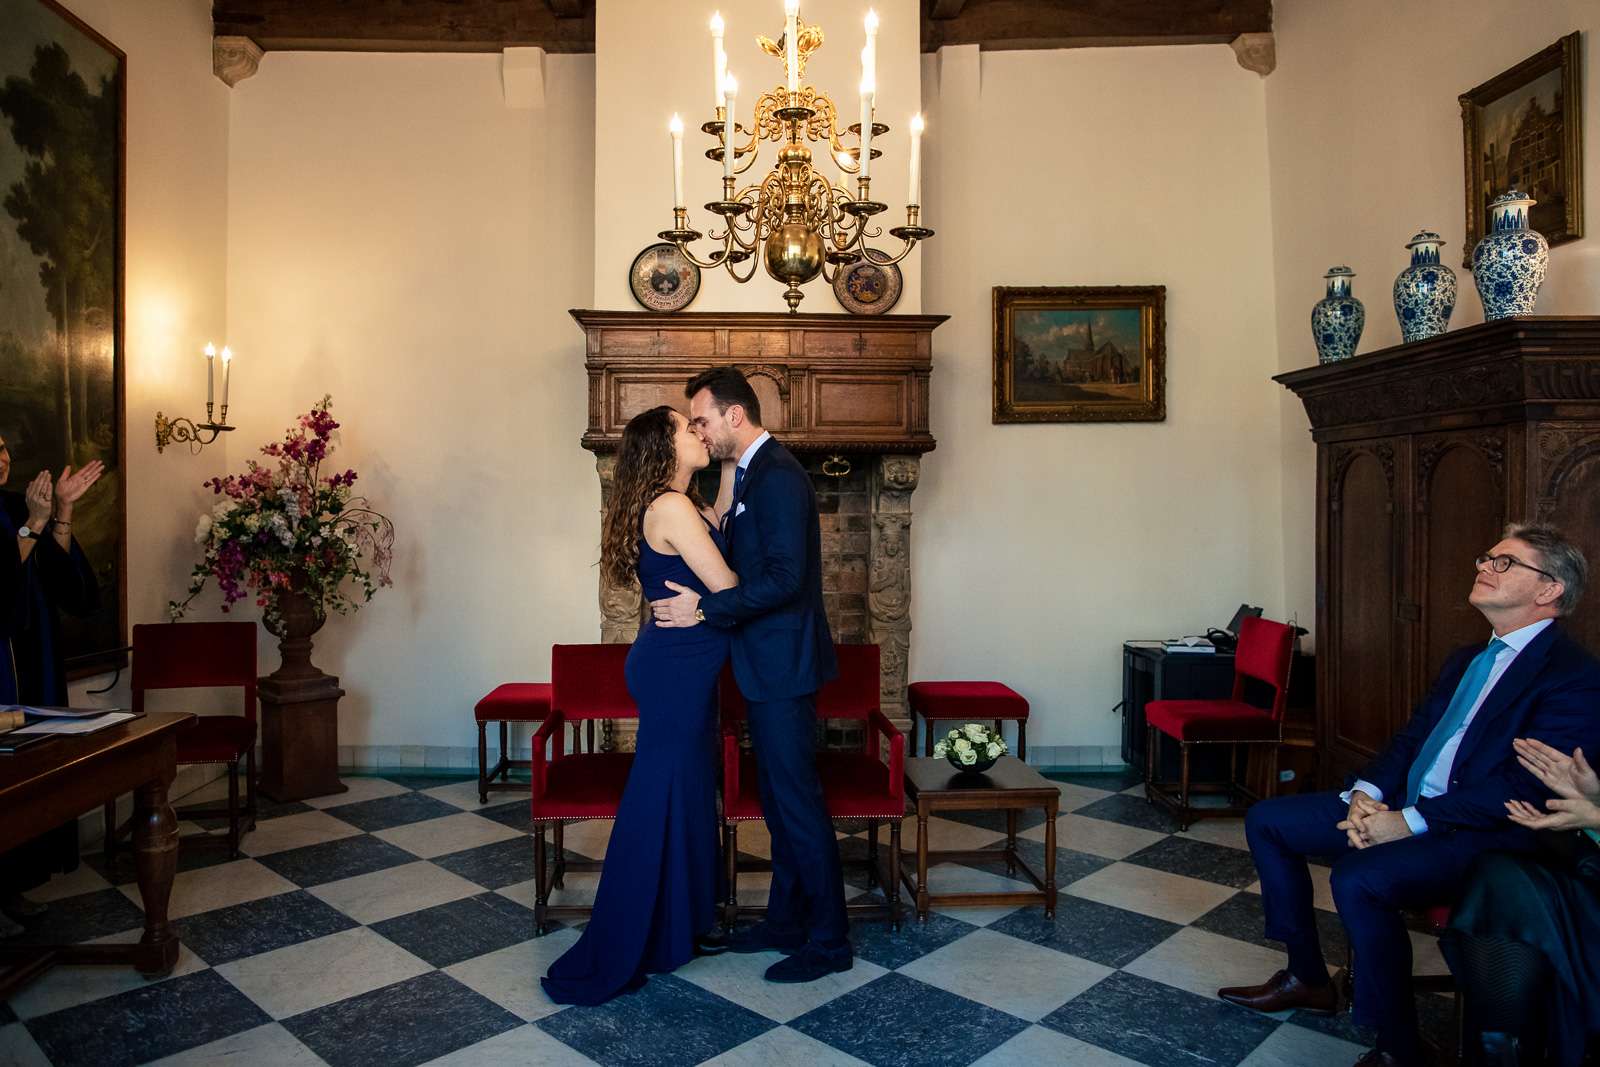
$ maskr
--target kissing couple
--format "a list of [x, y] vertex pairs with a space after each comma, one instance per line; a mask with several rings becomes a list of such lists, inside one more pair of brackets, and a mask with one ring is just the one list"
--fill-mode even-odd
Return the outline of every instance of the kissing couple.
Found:
[[[817, 690], [839, 672], [823, 605], [819, 519], [813, 485], [800, 463], [763, 428], [760, 401], [739, 370], [719, 366], [688, 381], [689, 417], [665, 405], [634, 416], [622, 434], [611, 497], [604, 511], [600, 565], [605, 580], [623, 587], [637, 580], [652, 610], [626, 658], [626, 686], [640, 709], [636, 754], [612, 830], [590, 921], [578, 941], [552, 965], [541, 984], [556, 1003], [594, 1005], [641, 986], [649, 973], [669, 972], [699, 954], [785, 952], [765, 973], [770, 982], [809, 982], [852, 966], [838, 848], [817, 775], [814, 748]], [[766, 921], [713, 938], [717, 890], [718, 679], [731, 657], [755, 748], [762, 811], [771, 836], [772, 877]], [[713, 460], [723, 463], [717, 500], [708, 508], [698, 495], [693, 476]]]

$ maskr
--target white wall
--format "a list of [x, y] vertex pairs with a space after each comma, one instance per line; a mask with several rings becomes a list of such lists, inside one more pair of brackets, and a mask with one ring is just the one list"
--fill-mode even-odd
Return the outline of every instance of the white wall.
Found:
[[[1534, 4], [1505, 0], [1414, 0], [1401, 4], [1375, 0], [1330, 4], [1315, 0], [1278, 0], [1273, 9], [1279, 69], [1265, 80], [1273, 214], [1273, 248], [1277, 296], [1278, 371], [1305, 367], [1317, 361], [1309, 324], [1311, 308], [1324, 294], [1323, 272], [1341, 263], [1356, 271], [1355, 292], [1368, 312], [1359, 353], [1400, 343], [1392, 301], [1392, 281], [1410, 263], [1405, 244], [1418, 230], [1433, 230], [1448, 240], [1443, 259], [1458, 275], [1459, 294], [1451, 330], [1484, 321], [1470, 272], [1460, 266], [1465, 227], [1459, 96], [1575, 30], [1584, 31], [1582, 51], [1593, 62], [1591, 30], [1600, 22], [1600, 7], [1591, 0], [1547, 0]], [[1600, 290], [1600, 224], [1595, 205], [1600, 205], [1600, 80], [1585, 76], [1583, 141], [1589, 149], [1584, 195], [1590, 207], [1587, 238], [1556, 247], [1535, 310], [1540, 315], [1595, 314]], [[1314, 449], [1301, 403], [1285, 390], [1282, 395], [1285, 561], [1289, 601], [1309, 620], [1314, 590]]]
[[[595, 640], [599, 489], [590, 454], [578, 447], [586, 422], [583, 334], [565, 312], [592, 304], [593, 57], [549, 56], [546, 108], [509, 111], [503, 104], [499, 55], [267, 54], [257, 75], [234, 89], [230, 145], [229, 342], [236, 352], [234, 469], [324, 394], [332, 393], [342, 440], [333, 462], [359, 471], [358, 489], [396, 524], [394, 584], [351, 618], [334, 616], [317, 638], [316, 664], [343, 679], [340, 743], [364, 746], [465, 746], [475, 741], [470, 706], [498, 682], [547, 679], [552, 642]], [[418, 764], [423, 752], [380, 752], [381, 765]]]
[[[712, 0], [705, 7], [629, 0], [610, 0], [597, 6], [596, 27], [594, 307], [639, 310], [627, 286], [627, 271], [635, 256], [672, 225], [672, 160], [668, 123], [676, 111], [684, 123], [685, 191], [691, 227], [704, 234], [721, 223], [701, 205], [721, 198], [721, 168], [702, 154], [715, 143], [698, 127], [714, 116], [711, 16], [721, 5], [729, 70], [739, 82], [739, 117], [748, 125], [758, 96], [783, 84], [785, 67], [755, 44], [759, 34], [776, 41], [784, 31], [782, 0]], [[876, 145], [884, 152], [872, 174], [871, 195], [891, 208], [877, 218], [882, 229], [904, 225], [908, 180], [909, 123], [918, 108], [920, 32], [918, 0], [871, 0], [880, 22], [877, 50], [877, 120], [892, 128]], [[865, 38], [863, 19], [868, 5], [856, 0], [806, 0], [799, 13], [803, 22], [823, 28], [824, 42], [808, 62], [802, 82], [824, 91], [841, 111], [840, 127], [859, 121], [860, 54]], [[703, 271], [701, 292], [688, 311], [787, 311], [780, 286], [758, 266], [754, 280], [738, 285], [723, 268]], [[919, 252], [900, 263], [906, 282], [895, 312], [915, 315], [921, 307]], [[801, 312], [841, 312], [830, 286], [820, 277], [805, 285]], [[739, 187], [757, 180], [774, 165], [774, 142], [764, 141], [755, 166], [739, 179]], [[814, 166], [837, 184], [839, 173], [826, 159], [827, 142], [811, 144]], [[884, 235], [872, 246], [896, 254], [903, 244]], [[709, 240], [690, 246], [703, 261], [713, 253]]]
[[[925, 248], [924, 308], [953, 316], [934, 334], [933, 429], [940, 446], [925, 458], [915, 505], [913, 679], [991, 677], [1012, 685], [1033, 704], [1030, 746], [1089, 746], [1088, 751], [1056, 753], [1053, 762], [1091, 762], [1118, 739], [1121, 641], [1196, 632], [1225, 623], [1241, 600], [1284, 618], [1277, 396], [1266, 137], [1262, 80], [1239, 67], [1227, 46], [992, 52], [953, 47], [924, 59], [924, 111], [930, 115], [927, 224], [940, 232]], [[992, 425], [992, 286], [1153, 285], [1167, 286], [1167, 420], [1161, 423]]]

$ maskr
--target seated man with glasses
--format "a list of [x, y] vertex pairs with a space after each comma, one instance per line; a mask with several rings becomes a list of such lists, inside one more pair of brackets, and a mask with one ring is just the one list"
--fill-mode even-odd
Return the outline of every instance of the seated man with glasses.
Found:
[[1411, 977], [1412, 952], [1401, 910], [1451, 902], [1470, 859], [1485, 850], [1530, 850], [1532, 832], [1508, 819], [1507, 799], [1522, 800], [1542, 809], [1553, 792], [1518, 762], [1512, 739], [1533, 737], [1561, 751], [1600, 751], [1600, 663], [1552, 623], [1576, 608], [1586, 577], [1583, 553], [1549, 526], [1511, 525], [1500, 543], [1479, 558], [1469, 601], [1493, 627], [1491, 640], [1458, 651], [1445, 663], [1438, 682], [1409, 722], [1341, 793], [1328, 792], [1270, 799], [1253, 806], [1246, 819], [1247, 839], [1259, 873], [1268, 938], [1286, 943], [1288, 967], [1258, 986], [1221, 989], [1222, 999], [1267, 1013], [1293, 1009], [1330, 1016], [1338, 1001], [1317, 937], [1307, 856], [1332, 856], [1331, 892], [1357, 958], [1352, 1021], [1377, 1030], [1376, 1046], [1357, 1062], [1364, 1067], [1413, 1067], [1420, 1063]]

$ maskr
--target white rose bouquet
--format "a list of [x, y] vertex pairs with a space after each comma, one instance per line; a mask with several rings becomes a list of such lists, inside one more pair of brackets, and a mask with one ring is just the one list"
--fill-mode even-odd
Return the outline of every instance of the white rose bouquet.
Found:
[[1002, 755], [1006, 754], [1008, 750], [1006, 743], [1000, 734], [981, 724], [967, 724], [961, 728], [950, 730], [946, 737], [936, 742], [933, 751], [935, 757], [944, 757], [959, 770], [970, 771], [987, 770]]

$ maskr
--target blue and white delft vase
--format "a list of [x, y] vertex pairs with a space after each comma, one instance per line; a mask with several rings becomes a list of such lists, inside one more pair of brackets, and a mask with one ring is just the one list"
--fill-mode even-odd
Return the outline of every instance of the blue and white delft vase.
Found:
[[1524, 195], [1514, 186], [1491, 203], [1492, 229], [1476, 246], [1473, 253], [1473, 276], [1487, 320], [1532, 314], [1538, 291], [1546, 271], [1548, 260], [1548, 244], [1542, 235], [1528, 227], [1529, 210], [1536, 201]]
[[1328, 270], [1326, 296], [1313, 307], [1311, 323], [1320, 363], [1328, 363], [1346, 359], [1354, 355], [1364, 326], [1365, 312], [1363, 304], [1352, 295], [1352, 280], [1356, 274], [1347, 267], [1337, 266]]
[[1416, 235], [1406, 247], [1412, 251], [1411, 265], [1396, 278], [1393, 291], [1395, 309], [1399, 322], [1403, 342], [1411, 342], [1444, 334], [1457, 297], [1457, 280], [1454, 271], [1441, 263], [1440, 249], [1446, 242], [1435, 233], [1425, 231]]

